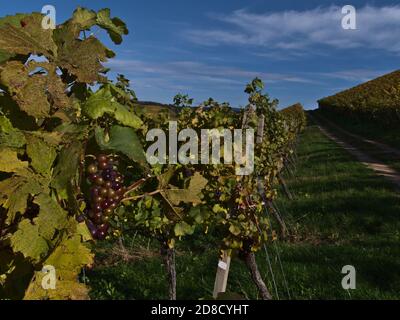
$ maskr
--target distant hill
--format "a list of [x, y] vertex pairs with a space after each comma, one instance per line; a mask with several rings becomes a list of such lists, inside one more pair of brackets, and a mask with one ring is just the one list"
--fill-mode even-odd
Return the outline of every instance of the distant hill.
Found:
[[[171, 104], [165, 104], [157, 102], [147, 101], [137, 101], [136, 103], [141, 109], [146, 111], [146, 113], [153, 114], [159, 113], [162, 110], [169, 110], [171, 116], [175, 117], [178, 112], [179, 112], [179, 108]], [[232, 110], [236, 112], [240, 112], [241, 108], [232, 108]]]
[[175, 119], [178, 112], [178, 108], [175, 106], [171, 104], [165, 104], [156, 102], [146, 101], [137, 101], [136, 104], [143, 113], [152, 116], [159, 113], [163, 110], [168, 110], [170, 118]]

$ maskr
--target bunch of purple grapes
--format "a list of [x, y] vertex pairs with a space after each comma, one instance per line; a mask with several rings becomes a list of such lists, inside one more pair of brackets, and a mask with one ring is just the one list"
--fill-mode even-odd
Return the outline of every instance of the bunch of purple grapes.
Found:
[[93, 237], [100, 240], [105, 238], [110, 228], [109, 221], [118, 205], [123, 198], [126, 189], [123, 185], [124, 181], [124, 176], [118, 172], [117, 163], [115, 157], [101, 154], [97, 156], [97, 161], [87, 167], [89, 181], [92, 185], [90, 191], [90, 201], [88, 208], [87, 215], [89, 219], [86, 220], [87, 225]]

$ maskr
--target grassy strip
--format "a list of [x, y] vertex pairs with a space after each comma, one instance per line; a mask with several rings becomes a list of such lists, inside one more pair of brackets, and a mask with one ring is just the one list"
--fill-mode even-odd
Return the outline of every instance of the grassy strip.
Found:
[[[392, 189], [390, 184], [351, 158], [348, 154], [322, 135], [316, 127], [310, 126], [302, 136], [298, 148], [298, 160], [296, 166], [296, 177], [286, 177], [289, 188], [296, 197], [292, 202], [282, 196], [276, 203], [291, 229], [293, 235], [289, 241], [272, 243], [268, 247], [280, 298], [288, 298], [279, 262], [280, 257], [292, 299], [391, 299], [400, 298], [400, 245], [400, 197]], [[113, 243], [99, 243], [99, 261], [95, 268], [86, 275], [92, 288], [91, 297], [99, 299], [161, 299], [167, 297], [167, 290], [164, 266], [158, 254], [157, 244], [137, 236], [124, 239], [129, 255], [118, 255], [118, 245]], [[207, 237], [199, 233], [179, 244], [177, 260], [177, 289], [178, 299], [190, 299], [209, 298], [212, 292], [218, 257], [215, 244], [217, 238], [211, 229]], [[257, 292], [244, 265], [237, 257], [233, 258], [229, 277], [228, 290], [248, 299], [257, 299]], [[344, 291], [341, 286], [341, 268], [347, 264], [355, 266], [357, 273], [357, 290]], [[261, 271], [272, 293], [275, 293], [269, 272], [265, 254], [262, 250], [257, 256]]]

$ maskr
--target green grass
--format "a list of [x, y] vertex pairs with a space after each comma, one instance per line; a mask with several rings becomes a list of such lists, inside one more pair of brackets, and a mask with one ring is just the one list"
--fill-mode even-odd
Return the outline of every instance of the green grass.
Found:
[[[295, 198], [291, 201], [281, 195], [276, 203], [290, 228], [293, 234], [290, 240], [267, 245], [280, 298], [288, 298], [279, 262], [280, 256], [291, 299], [400, 299], [400, 275], [400, 196], [394, 192], [390, 184], [354, 160], [336, 145], [324, 137], [316, 127], [311, 126], [302, 134], [298, 148], [295, 178], [286, 177], [288, 185]], [[158, 253], [157, 243], [137, 236], [124, 239], [125, 246], [140, 257], [129, 262], [109, 261], [118, 245], [111, 243], [100, 243], [98, 249], [98, 262], [94, 269], [86, 274], [92, 288], [91, 297], [97, 299], [166, 299], [167, 291], [164, 267]], [[177, 267], [177, 299], [197, 299], [211, 297], [218, 258], [213, 236], [196, 235], [178, 244]], [[249, 299], [259, 298], [244, 264], [236, 256], [232, 260], [228, 283], [228, 291], [236, 292]], [[341, 270], [344, 265], [353, 265], [357, 271], [357, 289], [348, 291], [341, 289]], [[274, 293], [272, 278], [269, 272], [265, 253], [261, 251], [257, 256], [259, 266], [270, 290]]]

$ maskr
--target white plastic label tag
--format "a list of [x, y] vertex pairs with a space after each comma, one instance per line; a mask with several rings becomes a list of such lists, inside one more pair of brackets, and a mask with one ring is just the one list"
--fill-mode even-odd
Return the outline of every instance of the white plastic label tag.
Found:
[[224, 270], [228, 269], [227, 268], [227, 263], [224, 263], [226, 262], [220, 260], [218, 263], [218, 267]]

